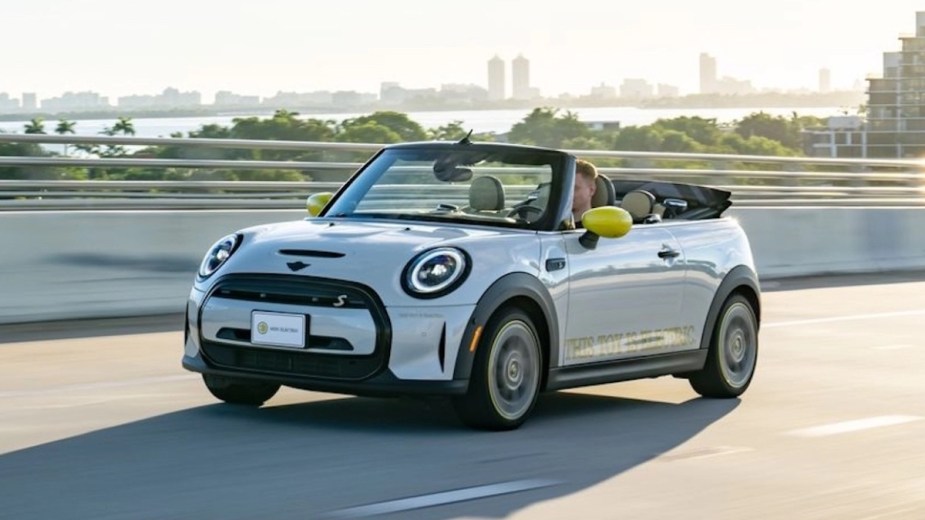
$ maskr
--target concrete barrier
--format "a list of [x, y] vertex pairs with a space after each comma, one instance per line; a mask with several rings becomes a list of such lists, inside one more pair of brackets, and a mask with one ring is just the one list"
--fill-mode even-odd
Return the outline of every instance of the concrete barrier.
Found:
[[747, 207], [729, 209], [728, 215], [739, 220], [749, 237], [760, 277], [764, 279], [809, 275], [879, 272], [925, 268], [925, 208], [880, 207], [876, 208], [851, 207], [833, 208], [769, 208]]
[[[181, 312], [202, 255], [215, 240], [238, 229], [263, 223], [303, 218], [303, 211], [133, 211], [13, 212], [0, 213], [0, 324], [68, 319], [131, 316]], [[761, 278], [836, 273], [871, 272], [925, 268], [925, 208], [735, 208], [728, 213], [740, 221], [750, 238]]]

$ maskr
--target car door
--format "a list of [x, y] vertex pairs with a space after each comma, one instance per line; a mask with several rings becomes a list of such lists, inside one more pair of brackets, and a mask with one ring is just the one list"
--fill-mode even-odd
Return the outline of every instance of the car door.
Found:
[[685, 335], [692, 333], [683, 322], [682, 296], [685, 274], [685, 259], [679, 243], [672, 234], [656, 224], [634, 226], [628, 234], [618, 239], [600, 238], [595, 248], [589, 249], [578, 243], [584, 229], [564, 232], [564, 245], [566, 250], [568, 306], [563, 345], [559, 355], [562, 366], [602, 362], [680, 350], [693, 341]]

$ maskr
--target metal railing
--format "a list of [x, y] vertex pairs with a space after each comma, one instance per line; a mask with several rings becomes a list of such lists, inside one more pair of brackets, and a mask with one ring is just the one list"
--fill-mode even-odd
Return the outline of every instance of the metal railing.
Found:
[[[381, 144], [190, 138], [151, 138], [107, 136], [0, 134], [0, 142], [82, 145], [125, 146], [138, 150], [149, 146], [169, 147], [317, 152], [323, 160], [306, 161], [149, 158], [129, 155], [125, 157], [0, 156], [0, 210], [146, 209], [227, 209], [302, 208], [307, 194], [336, 190]], [[567, 150], [576, 155], [598, 163], [600, 172], [612, 179], [652, 179], [704, 184], [732, 191], [734, 204], [741, 206], [925, 206], [925, 163], [916, 160], [850, 159], [586, 150]], [[173, 181], [123, 180], [3, 180], [4, 168], [39, 169], [52, 178], [60, 168], [174, 170], [198, 179]], [[235, 181], [206, 179], [222, 171], [295, 171], [304, 174], [306, 181]]]

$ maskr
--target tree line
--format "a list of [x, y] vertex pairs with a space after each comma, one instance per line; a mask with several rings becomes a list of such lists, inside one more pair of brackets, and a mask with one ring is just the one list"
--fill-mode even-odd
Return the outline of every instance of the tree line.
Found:
[[[592, 129], [572, 112], [542, 106], [533, 110], [505, 134], [475, 134], [470, 138], [475, 141], [497, 141], [576, 150], [644, 151], [789, 156], [802, 156], [802, 130], [825, 125], [823, 119], [792, 114], [789, 118], [756, 112], [725, 126], [710, 118], [682, 117], [659, 120], [651, 124], [612, 129]], [[340, 121], [302, 117], [298, 112], [278, 110], [271, 116], [234, 118], [231, 125], [206, 124], [193, 131], [172, 133], [171, 137], [371, 143], [383, 144], [432, 140], [460, 140], [470, 131], [459, 120], [433, 128], [425, 128], [402, 112], [384, 111]], [[0, 156], [32, 156], [65, 155], [72, 156], [293, 161], [363, 162], [369, 153], [321, 150], [297, 151], [205, 148], [176, 145], [130, 149], [116, 145], [74, 145], [59, 152], [50, 152], [33, 143], [0, 143]], [[350, 172], [248, 171], [135, 168], [88, 168], [0, 167], [0, 179], [74, 179], [155, 180], [212, 179], [237, 180], [342, 180]], [[121, 117], [100, 133], [106, 135], [135, 135], [135, 129], [131, 117]], [[36, 118], [24, 125], [25, 134], [47, 134], [44, 119]], [[74, 134], [76, 122], [62, 119], [54, 125], [53, 132], [61, 135]], [[619, 166], [619, 160], [607, 162]]]

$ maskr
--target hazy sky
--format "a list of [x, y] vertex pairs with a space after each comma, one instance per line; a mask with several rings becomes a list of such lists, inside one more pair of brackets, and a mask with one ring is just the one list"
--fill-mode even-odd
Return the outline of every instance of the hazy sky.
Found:
[[884, 0], [873, 4], [840, 0], [651, 0], [647, 1], [589, 0], [548, 1], [528, 0], [266, 0], [245, 2], [237, 0], [20, 0], [4, 3], [1, 12], [3, 50], [0, 54], [0, 90], [18, 98], [22, 92], [36, 92], [41, 99], [70, 91], [92, 90], [113, 98], [131, 93], [154, 94], [169, 86], [202, 92], [207, 103], [217, 89], [267, 97], [279, 91], [350, 90], [377, 92], [381, 81], [399, 81], [405, 88], [436, 87], [445, 82], [487, 84], [487, 60], [496, 54], [508, 60], [522, 54], [531, 61], [531, 83], [549, 97], [564, 92], [584, 93], [601, 82], [616, 86], [625, 78], [643, 78], [680, 87], [684, 95], [698, 91], [698, 55], [704, 51], [716, 57], [719, 75], [752, 80], [757, 88], [817, 88], [819, 68], [830, 68], [833, 88], [848, 88], [869, 73], [881, 74], [882, 52], [900, 49], [899, 35], [915, 33], [916, 9], [925, 10], [922, 0]]

